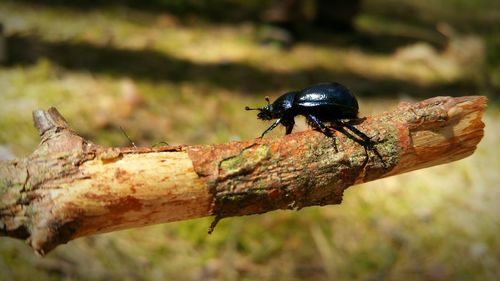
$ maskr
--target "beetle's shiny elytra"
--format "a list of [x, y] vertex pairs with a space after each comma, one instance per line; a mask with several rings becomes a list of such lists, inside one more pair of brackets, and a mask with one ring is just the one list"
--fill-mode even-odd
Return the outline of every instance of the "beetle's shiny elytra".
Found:
[[259, 110], [258, 119], [265, 120], [277, 119], [271, 126], [262, 133], [261, 138], [281, 123], [286, 129], [286, 134], [291, 134], [295, 123], [294, 118], [298, 115], [304, 115], [309, 125], [321, 131], [326, 135], [330, 137], [332, 136], [331, 132], [324, 123], [328, 122], [340, 127], [347, 127], [367, 144], [371, 142], [369, 137], [357, 129], [348, 122], [345, 122], [340, 119], [357, 119], [359, 109], [357, 100], [351, 92], [345, 87], [338, 83], [321, 83], [303, 89], [299, 91], [294, 91], [286, 93], [281, 96], [271, 104], [268, 98], [266, 98], [268, 105], [260, 108], [252, 108], [246, 107], [245, 110]]

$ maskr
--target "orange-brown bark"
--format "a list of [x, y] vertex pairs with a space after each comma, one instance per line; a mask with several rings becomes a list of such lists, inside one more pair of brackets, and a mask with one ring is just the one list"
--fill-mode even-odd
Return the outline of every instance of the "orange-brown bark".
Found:
[[0, 235], [26, 239], [31, 247], [42, 255], [60, 244], [79, 237], [126, 228], [213, 215], [218, 219], [225, 217], [261, 213], [277, 209], [298, 209], [308, 206], [340, 203], [345, 189], [352, 185], [460, 159], [472, 154], [483, 135], [482, 113], [486, 102], [486, 97], [438, 97], [414, 104], [402, 104], [395, 111], [361, 120], [355, 125], [373, 139], [375, 146], [367, 150], [353, 138], [337, 132], [335, 140], [313, 130], [292, 134], [278, 139], [259, 139], [215, 145], [185, 146], [149, 148], [106, 148], [91, 143], [72, 132], [56, 109], [34, 111], [35, 124], [41, 135], [42, 143], [34, 153], [26, 158], [0, 163]]

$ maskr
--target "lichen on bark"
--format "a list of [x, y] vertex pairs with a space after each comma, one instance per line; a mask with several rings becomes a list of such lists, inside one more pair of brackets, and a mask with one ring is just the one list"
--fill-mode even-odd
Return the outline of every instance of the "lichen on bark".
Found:
[[397, 129], [379, 130], [373, 128], [367, 131], [377, 139], [373, 148], [367, 148], [351, 137], [337, 132], [335, 139], [324, 136], [319, 132], [304, 132], [291, 135], [278, 139], [259, 139], [245, 142], [237, 149], [231, 146], [217, 146], [217, 156], [212, 151], [214, 146], [200, 147], [190, 153], [199, 176], [209, 175], [207, 182], [213, 195], [212, 214], [218, 219], [226, 217], [260, 213], [278, 209], [300, 209], [307, 206], [316, 205], [340, 204], [344, 190], [355, 182], [362, 173], [364, 178], [372, 178], [386, 172], [396, 165], [398, 161], [397, 157], [399, 150]]

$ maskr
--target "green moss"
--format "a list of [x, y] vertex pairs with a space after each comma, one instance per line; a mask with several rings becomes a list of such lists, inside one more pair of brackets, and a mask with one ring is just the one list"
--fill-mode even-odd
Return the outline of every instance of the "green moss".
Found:
[[229, 158], [222, 161], [221, 160], [220, 167], [230, 173], [231, 172], [238, 170], [242, 165], [243, 161], [244, 161], [242, 157], [238, 156], [230, 158]]
[[23, 188], [23, 184], [18, 183], [14, 183], [10, 181], [6, 180], [4, 180], [0, 182], [0, 196], [3, 200], [0, 200], [0, 209], [10, 206], [14, 204], [22, 199], [22, 196], [26, 193], [20, 193]]
[[251, 169], [255, 167], [259, 162], [266, 158], [269, 150], [269, 147], [265, 145], [261, 145], [257, 146], [252, 146], [243, 150], [239, 155], [225, 159], [220, 162], [220, 168], [228, 175], [234, 174], [239, 172], [244, 169]]
[[2, 177], [1, 179], [0, 177], [0, 195], [5, 193], [9, 191], [10, 187], [10, 181], [9, 181], [6, 179]]

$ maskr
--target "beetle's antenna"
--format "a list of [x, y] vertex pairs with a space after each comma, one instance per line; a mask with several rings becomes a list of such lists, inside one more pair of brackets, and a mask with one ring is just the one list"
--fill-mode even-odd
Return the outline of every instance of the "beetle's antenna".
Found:
[[259, 108], [251, 108], [247, 106], [246, 105], [245, 110], [257, 110], [261, 111], [263, 109]]
[[270, 97], [268, 96], [266, 96], [265, 99], [267, 102], [269, 106], [270, 104]]

